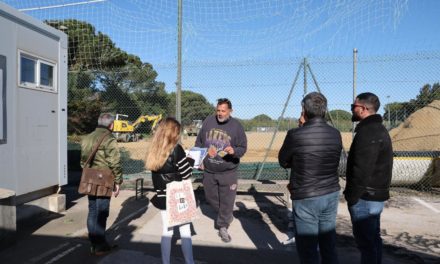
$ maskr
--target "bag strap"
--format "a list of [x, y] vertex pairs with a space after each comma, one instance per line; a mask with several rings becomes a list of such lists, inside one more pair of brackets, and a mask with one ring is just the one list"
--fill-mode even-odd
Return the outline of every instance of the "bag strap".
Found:
[[95, 155], [100, 145], [103, 141], [105, 137], [111, 134], [110, 130], [109, 132], [108, 130], [99, 140], [94, 146], [92, 151], [85, 163], [84, 167], [87, 167], [85, 166], [89, 165], [91, 166], [90, 162]]
[[177, 159], [177, 151], [178, 145], [176, 145], [173, 150], [173, 162], [176, 169], [178, 170]]
[[173, 152], [174, 158], [173, 156], [174, 160], [174, 166], [175, 164], [177, 171], [179, 168], [179, 166], [177, 166], [177, 150], [178, 146], [177, 144], [174, 148], [174, 154]]

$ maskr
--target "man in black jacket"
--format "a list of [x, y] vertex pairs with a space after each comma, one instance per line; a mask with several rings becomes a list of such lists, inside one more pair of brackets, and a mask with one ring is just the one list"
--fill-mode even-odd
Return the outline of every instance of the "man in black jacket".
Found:
[[342, 142], [340, 132], [326, 123], [325, 116], [327, 109], [327, 101], [323, 94], [312, 92], [304, 97], [302, 101], [302, 107], [305, 123], [301, 127], [289, 130], [278, 155], [280, 165], [284, 168], [291, 168], [290, 187], [293, 203], [293, 207], [296, 232], [295, 236], [297, 249], [301, 263], [319, 263], [319, 253], [323, 263], [338, 263], [338, 258], [336, 252], [336, 218], [340, 189], [338, 175], [338, 169], [342, 147]]
[[349, 152], [347, 164], [347, 178], [346, 187], [344, 193], [347, 201], [353, 227], [353, 232], [356, 242], [361, 253], [361, 263], [368, 263], [370, 264], [381, 263], [382, 257], [382, 240], [380, 234], [380, 218], [384, 205], [384, 201], [389, 200], [389, 188], [392, 176], [393, 158], [393, 153], [391, 140], [388, 132], [382, 123], [382, 117], [376, 113], [380, 106], [380, 102], [377, 96], [371, 93], [363, 93], [358, 95], [355, 101], [351, 106], [352, 116], [352, 122], [360, 121], [355, 130], [355, 136]]

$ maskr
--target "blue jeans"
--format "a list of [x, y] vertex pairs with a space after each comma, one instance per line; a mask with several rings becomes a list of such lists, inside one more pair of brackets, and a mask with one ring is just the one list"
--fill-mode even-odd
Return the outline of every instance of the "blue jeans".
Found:
[[[296, 247], [301, 263], [320, 263], [320, 255], [321, 257], [321, 263], [338, 263], [338, 259], [336, 251], [336, 219], [339, 197], [339, 190], [332, 193], [320, 196], [298, 200], [294, 200], [294, 213], [296, 232]], [[319, 244], [319, 253], [318, 251]]]
[[99, 248], [108, 246], [105, 235], [106, 226], [106, 222], [109, 215], [110, 197], [104, 197], [88, 196], [89, 205], [89, 209], [87, 221], [88, 235], [90, 241], [92, 245], [99, 249]]
[[380, 234], [380, 217], [384, 206], [384, 202], [368, 201], [360, 199], [356, 204], [348, 207], [351, 217], [354, 238], [361, 253], [361, 264], [378, 264], [382, 263], [382, 240]]

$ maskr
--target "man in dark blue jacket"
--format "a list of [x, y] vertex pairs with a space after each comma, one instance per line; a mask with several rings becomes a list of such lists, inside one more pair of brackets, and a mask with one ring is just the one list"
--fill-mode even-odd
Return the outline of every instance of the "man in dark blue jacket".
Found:
[[380, 234], [380, 218], [384, 205], [384, 201], [389, 200], [389, 187], [391, 182], [393, 162], [393, 153], [391, 140], [388, 132], [382, 123], [382, 117], [376, 113], [381, 105], [379, 99], [375, 94], [369, 93], [363, 93], [358, 95], [355, 101], [351, 106], [352, 116], [352, 122], [360, 121], [355, 130], [355, 136], [349, 152], [347, 163], [347, 178], [346, 187], [344, 193], [347, 201], [353, 227], [353, 233], [359, 249], [361, 252], [361, 263], [368, 263], [370, 264], [381, 263], [382, 257], [382, 240]]
[[289, 130], [278, 155], [280, 165], [284, 168], [291, 168], [290, 187], [293, 203], [293, 207], [296, 232], [295, 236], [297, 249], [301, 263], [319, 263], [319, 253], [323, 263], [339, 263], [336, 251], [336, 217], [340, 190], [338, 174], [338, 169], [342, 147], [342, 142], [340, 132], [326, 123], [325, 116], [327, 109], [327, 99], [321, 93], [313, 92], [305, 96], [301, 103], [305, 122], [301, 127]]

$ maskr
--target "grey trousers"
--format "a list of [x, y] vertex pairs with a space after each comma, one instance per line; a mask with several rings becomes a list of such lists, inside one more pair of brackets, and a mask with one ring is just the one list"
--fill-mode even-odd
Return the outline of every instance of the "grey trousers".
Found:
[[233, 209], [235, 201], [237, 189], [237, 171], [231, 171], [220, 173], [211, 173], [205, 171], [203, 177], [203, 183], [205, 195], [206, 199], [213, 208], [217, 213], [217, 218], [215, 223], [218, 228], [224, 227], [228, 228], [230, 224], [233, 220]]

